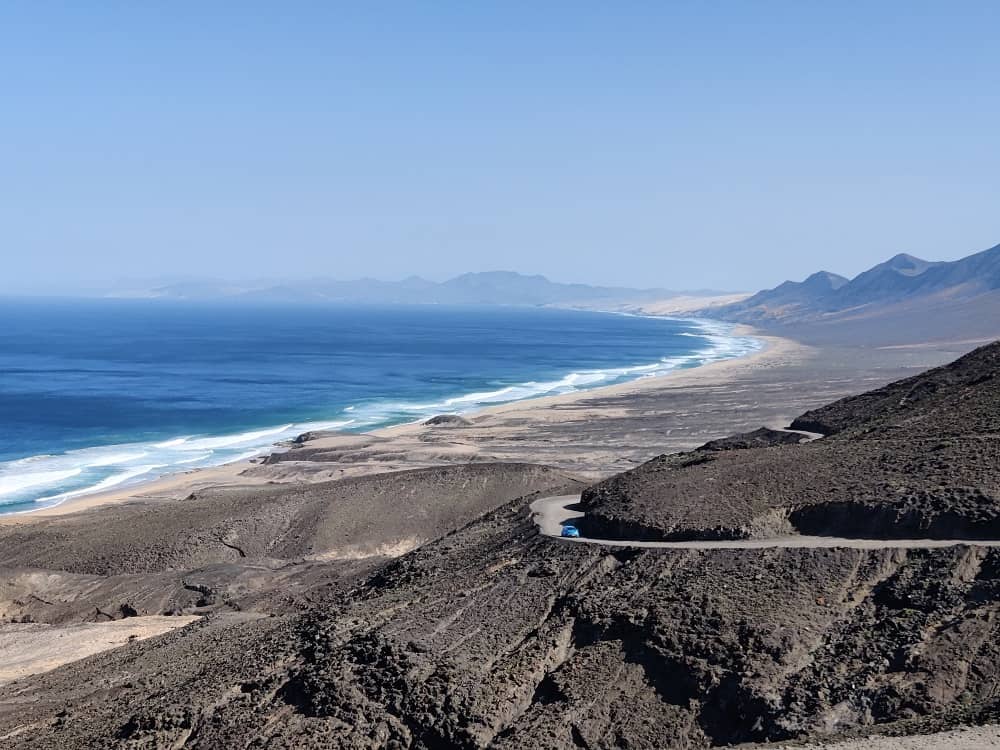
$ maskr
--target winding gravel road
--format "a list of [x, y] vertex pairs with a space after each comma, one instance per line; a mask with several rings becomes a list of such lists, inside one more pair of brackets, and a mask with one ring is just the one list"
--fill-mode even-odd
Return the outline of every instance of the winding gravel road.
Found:
[[940, 548], [961, 545], [980, 547], [1000, 547], [1000, 540], [926, 539], [868, 539], [797, 535], [749, 539], [669, 542], [616, 540], [586, 538], [568, 538], [560, 536], [562, 525], [584, 516], [583, 512], [570, 510], [569, 506], [580, 502], [580, 495], [559, 496], [540, 498], [529, 505], [532, 516], [542, 534], [572, 543], [597, 544], [606, 546], [688, 550], [693, 549], [710, 550], [782, 548], [838, 548], [881, 549], [904, 548], [909, 549]]
[[823, 433], [812, 432], [801, 430], [796, 430], [789, 428], [771, 428], [776, 430], [775, 431], [801, 435], [806, 438], [800, 442], [813, 442], [824, 437]]

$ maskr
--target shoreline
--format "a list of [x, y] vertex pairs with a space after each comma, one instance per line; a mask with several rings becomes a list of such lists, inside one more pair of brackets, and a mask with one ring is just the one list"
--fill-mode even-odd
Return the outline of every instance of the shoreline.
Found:
[[[3, 468], [41, 459], [51, 459], [54, 466], [44, 465], [38, 476], [81, 474], [81, 467], [71, 461], [76, 454], [97, 454], [93, 466], [109, 466], [115, 462], [99, 453], [117, 449], [114, 459], [148, 457], [142, 466], [124, 464], [99, 481], [88, 480], [89, 486], [54, 487], [32, 498], [0, 507], [0, 517], [30, 515], [95, 496], [116, 496], [178, 476], [260, 461], [299, 441], [303, 435], [337, 431], [349, 434], [379, 434], [394, 428], [420, 424], [435, 416], [450, 413], [472, 418], [493, 407], [566, 395], [570, 396], [651, 379], [754, 354], [765, 344], [749, 327], [708, 318], [685, 317], [681, 314], [651, 314], [645, 311], [586, 310], [601, 315], [639, 317], [688, 325], [693, 332], [680, 332], [675, 338], [693, 336], [702, 345], [682, 349], [682, 353], [664, 355], [655, 361], [614, 366], [577, 367], [567, 362], [568, 373], [513, 382], [500, 386], [484, 386], [454, 395], [430, 396], [420, 401], [398, 403], [389, 394], [378, 397], [374, 403], [393, 407], [387, 414], [366, 414], [366, 402], [345, 406], [338, 415], [311, 415], [294, 423], [259, 425], [215, 433], [186, 435], [84, 447], [61, 453], [17, 457], [0, 463]], [[156, 450], [176, 447], [179, 451], [206, 450], [206, 454], [183, 460], [168, 451], [159, 456]], [[212, 456], [216, 448], [231, 446], [230, 455]], [[30, 482], [35, 475], [29, 471], [23, 478]], [[15, 486], [20, 476], [12, 474]]]
[[[746, 325], [732, 325], [727, 335], [752, 338], [761, 343], [760, 348], [745, 354], [691, 367], [681, 368], [624, 382], [548, 396], [540, 396], [483, 407], [460, 414], [465, 420], [475, 421], [498, 416], [521, 415], [542, 424], [548, 420], [540, 413], [583, 403], [589, 400], [611, 397], [619, 397], [704, 382], [706, 376], [716, 382], [743, 368], [804, 353], [809, 348], [792, 340], [762, 333]], [[118, 489], [82, 495], [52, 506], [0, 515], [0, 525], [30, 523], [34, 520], [63, 516], [110, 504], [148, 500], [179, 500], [195, 492], [211, 488], [277, 485], [311, 481], [302, 479], [278, 480], [264, 476], [254, 476], [250, 473], [274, 455], [289, 452], [288, 440], [272, 445], [266, 454], [225, 464], [172, 473]], [[429, 428], [421, 420], [382, 427], [360, 433], [318, 432], [327, 439], [371, 437], [380, 440], [417, 437]]]
[[[734, 335], [751, 337], [763, 343], [760, 348], [746, 354], [691, 367], [677, 369], [657, 375], [563, 394], [540, 396], [483, 407], [467, 413], [460, 413], [464, 418], [472, 420], [481, 417], [520, 412], [528, 408], [541, 409], [579, 403], [590, 399], [611, 396], [619, 396], [659, 389], [668, 382], [673, 386], [700, 381], [706, 373], [715, 375], [729, 371], [737, 364], [748, 364], [798, 351], [803, 351], [809, 348], [790, 339], [760, 333], [748, 326], [738, 325], [733, 328]], [[424, 426], [424, 419], [419, 421], [393, 425], [372, 430], [370, 434], [384, 436], [402, 434]]]

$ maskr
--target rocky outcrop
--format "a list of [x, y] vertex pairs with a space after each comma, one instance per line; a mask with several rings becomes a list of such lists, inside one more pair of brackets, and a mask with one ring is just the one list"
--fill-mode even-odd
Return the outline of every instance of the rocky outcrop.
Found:
[[425, 425], [430, 426], [460, 427], [464, 426], [468, 426], [472, 423], [460, 415], [452, 414], [443, 414], [432, 417], [424, 422]]
[[783, 445], [796, 445], [807, 439], [803, 434], [784, 430], [776, 430], [763, 427], [756, 430], [710, 441], [695, 450], [705, 452], [714, 452], [734, 450], [741, 450]]

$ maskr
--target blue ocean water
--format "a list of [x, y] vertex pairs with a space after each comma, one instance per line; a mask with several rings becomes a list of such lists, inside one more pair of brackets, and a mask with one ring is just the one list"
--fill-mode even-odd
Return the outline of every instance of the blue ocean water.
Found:
[[755, 340], [731, 335], [724, 326], [690, 321], [576, 311], [511, 308], [237, 306], [170, 303], [155, 300], [45, 301], [0, 301], [0, 513], [21, 512], [173, 472], [230, 462], [267, 452], [274, 443], [313, 429], [364, 430], [498, 403], [610, 384], [744, 354], [758, 347]]

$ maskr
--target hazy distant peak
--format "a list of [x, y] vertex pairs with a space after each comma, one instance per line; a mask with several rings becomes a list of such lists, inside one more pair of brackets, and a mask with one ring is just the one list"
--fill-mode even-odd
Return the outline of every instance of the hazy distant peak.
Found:
[[410, 288], [425, 288], [434, 286], [435, 283], [416, 275], [411, 275], [398, 282], [403, 286]]
[[340, 281], [324, 278], [296, 281], [247, 283], [239, 285], [212, 280], [196, 280], [113, 294], [108, 296], [136, 296], [169, 299], [328, 303], [392, 304], [549, 305], [613, 308], [619, 305], [658, 301], [678, 297], [680, 293], [663, 289], [636, 289], [553, 282], [541, 275], [526, 275], [511, 271], [466, 272], [439, 284], [413, 275], [399, 281], [382, 281], [371, 277], [350, 281]]
[[469, 272], [461, 274], [445, 282], [450, 284], [511, 282], [522, 283], [526, 282], [551, 283], [547, 278], [541, 275], [527, 275], [512, 271], [499, 271], [475, 272]]
[[910, 276], [918, 275], [922, 273], [932, 266], [938, 264], [929, 262], [915, 256], [905, 253], [899, 253], [891, 258], [887, 261], [874, 267], [872, 271], [879, 269], [890, 269], [899, 273]]
[[833, 290], [837, 289], [850, 282], [847, 278], [831, 272], [825, 271], [820, 271], [810, 275], [802, 282], [804, 286], [823, 288]]
[[898, 253], [885, 262], [886, 265], [897, 268], [923, 264], [927, 262], [922, 259], [907, 253]]
[[810, 304], [816, 300], [825, 298], [833, 294], [848, 282], [847, 278], [825, 271], [821, 271], [812, 274], [803, 281], [786, 281], [773, 289], [759, 292], [746, 300], [736, 304], [735, 307], [751, 309], [762, 305], [769, 310], [785, 310]]

